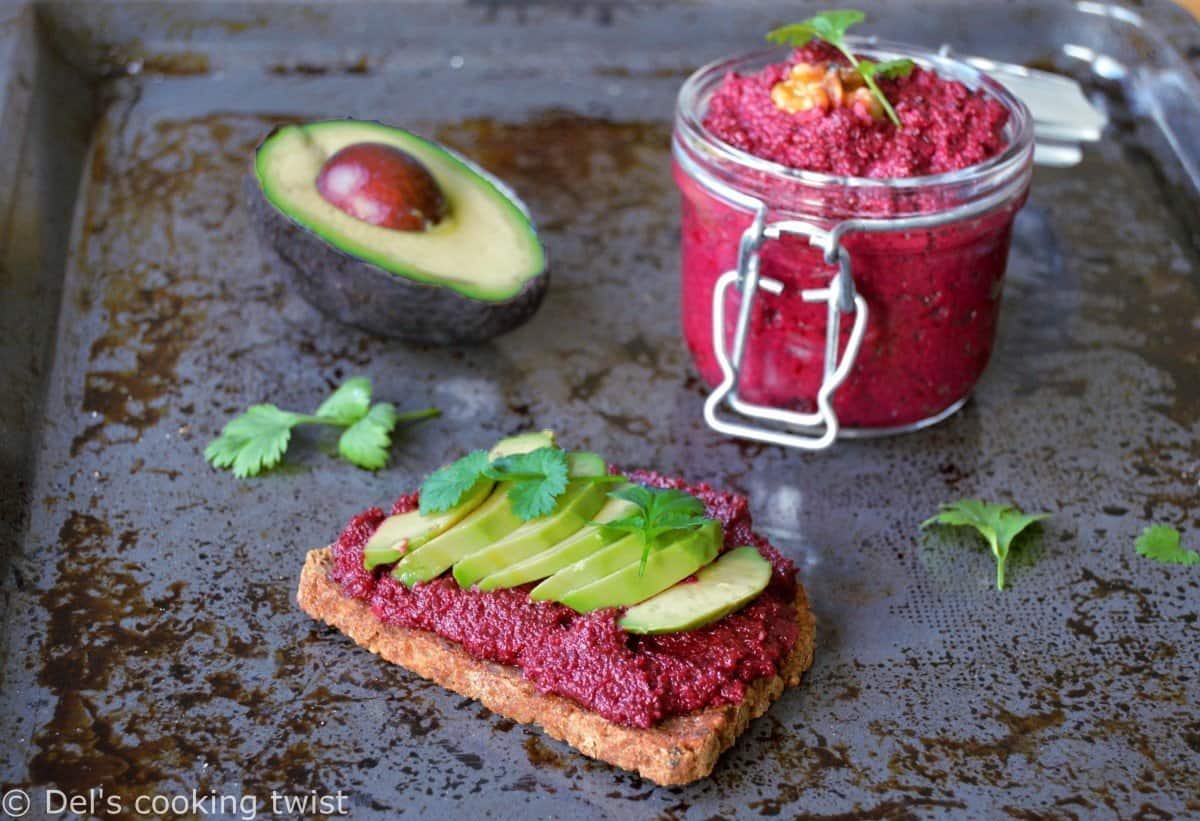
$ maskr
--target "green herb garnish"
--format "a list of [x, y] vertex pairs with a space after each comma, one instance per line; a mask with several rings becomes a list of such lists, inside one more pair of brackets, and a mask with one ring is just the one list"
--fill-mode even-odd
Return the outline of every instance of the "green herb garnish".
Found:
[[865, 59], [858, 60], [857, 71], [865, 78], [870, 77], [878, 77], [888, 79], [899, 77], [906, 77], [910, 75], [915, 67], [915, 63], [907, 58], [899, 58], [878, 63]]
[[1032, 523], [1048, 518], [1050, 514], [1024, 514], [1013, 506], [990, 503], [975, 499], [965, 499], [941, 505], [940, 512], [922, 523], [921, 527], [926, 528], [936, 524], [973, 527], [986, 539], [996, 560], [996, 584], [998, 589], [1003, 589], [1005, 581], [1005, 568], [1013, 539]]
[[865, 19], [865, 13], [854, 10], [833, 10], [819, 13], [803, 21], [774, 29], [767, 34], [767, 40], [772, 43], [795, 46], [803, 46], [815, 38], [832, 45], [846, 57], [850, 64], [863, 78], [870, 91], [880, 103], [889, 118], [897, 128], [903, 127], [896, 112], [876, 83], [876, 77], [885, 78], [909, 75], [915, 65], [909, 58], [892, 60], [881, 63], [858, 59], [845, 43], [845, 35], [849, 28]]
[[610, 492], [610, 497], [631, 503], [638, 508], [636, 512], [622, 518], [598, 524], [603, 528], [642, 535], [643, 551], [639, 567], [639, 575], [643, 574], [651, 551], [660, 536], [673, 531], [698, 528], [709, 521], [704, 504], [697, 498], [680, 490], [647, 488], [637, 484]]
[[552, 447], [543, 447], [529, 452], [502, 457], [493, 461], [489, 467], [488, 474], [490, 478], [513, 483], [509, 492], [509, 498], [513, 511], [524, 521], [548, 515], [554, 510], [558, 497], [565, 491], [568, 481], [568, 468], [567, 455], [563, 450]]
[[1139, 555], [1163, 563], [1189, 566], [1200, 563], [1200, 552], [1183, 548], [1181, 544], [1181, 534], [1175, 528], [1164, 525], [1153, 525], [1144, 529], [1135, 542], [1135, 549]]
[[205, 459], [217, 468], [230, 468], [239, 479], [254, 476], [279, 464], [289, 444], [292, 428], [301, 424], [318, 424], [345, 428], [338, 441], [339, 453], [350, 462], [365, 469], [376, 470], [386, 465], [393, 430], [398, 423], [419, 421], [440, 415], [440, 410], [433, 408], [399, 414], [389, 402], [371, 404], [372, 383], [366, 377], [355, 377], [348, 380], [320, 405], [315, 414], [303, 414], [282, 410], [272, 404], [255, 405], [225, 425], [220, 435], [205, 448]]
[[490, 459], [488, 452], [481, 450], [474, 451], [431, 474], [422, 485], [420, 496], [420, 513], [425, 516], [445, 511], [458, 505], [464, 496], [480, 481], [485, 479], [510, 483], [509, 500], [515, 514], [524, 522], [553, 513], [559, 498], [566, 489], [568, 481], [603, 482], [622, 481], [622, 476], [570, 476], [568, 456], [561, 448], [546, 446], [527, 452]]
[[446, 511], [458, 505], [462, 499], [485, 475], [490, 463], [488, 452], [483, 450], [477, 450], [434, 472], [426, 479], [421, 488], [419, 505], [422, 516]]

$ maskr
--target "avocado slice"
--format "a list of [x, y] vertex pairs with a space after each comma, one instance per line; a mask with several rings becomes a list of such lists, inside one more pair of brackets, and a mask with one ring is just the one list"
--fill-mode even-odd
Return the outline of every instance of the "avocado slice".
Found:
[[513, 512], [508, 496], [513, 482], [502, 482], [497, 484], [488, 499], [454, 527], [408, 554], [396, 564], [391, 575], [408, 586], [433, 579], [449, 568], [460, 559], [506, 536], [525, 523]]
[[467, 588], [490, 574], [501, 570], [513, 563], [540, 553], [582, 529], [603, 504], [608, 489], [606, 485], [590, 482], [574, 482], [569, 485], [551, 515], [525, 523], [507, 536], [459, 560], [454, 566], [454, 576], [460, 587]]
[[[488, 479], [477, 483], [460, 503], [450, 510], [426, 516], [417, 511], [391, 516], [384, 520], [364, 547], [364, 568], [371, 570], [380, 565], [396, 562], [406, 553], [411, 552], [455, 525], [487, 499], [496, 485]], [[529, 432], [505, 438], [496, 444], [489, 453], [490, 459], [527, 452], [555, 444], [554, 433], [548, 430]]]
[[417, 510], [391, 516], [384, 520], [364, 547], [364, 566], [368, 571], [380, 565], [398, 561], [403, 554], [414, 550], [454, 526], [488, 498], [495, 486], [495, 481], [484, 480], [477, 482], [457, 507], [425, 517]]
[[528, 432], [514, 435], [501, 440], [489, 451], [489, 460], [495, 460], [502, 457], [535, 451], [543, 447], [556, 447], [556, 439], [553, 431], [545, 429], [540, 431]]
[[598, 524], [587, 526], [548, 549], [516, 562], [482, 579], [478, 584], [479, 590], [490, 590], [513, 587], [548, 577], [560, 570], [591, 555], [622, 538], [625, 534], [619, 531], [606, 529], [598, 525], [632, 514], [637, 508], [632, 503], [619, 499], [609, 499], [606, 503], [591, 519]]
[[772, 572], [771, 564], [752, 546], [741, 546], [729, 551], [696, 573], [695, 583], [678, 584], [630, 608], [620, 620], [619, 625], [630, 633], [657, 634], [690, 630], [709, 624], [741, 608], [757, 597], [769, 584]]
[[[336, 120], [278, 127], [257, 148], [248, 187], [253, 215], [263, 237], [281, 258], [292, 285], [307, 301], [333, 318], [384, 335], [439, 344], [478, 342], [502, 333], [528, 319], [539, 305], [547, 283], [545, 254], [526, 209], [505, 184], [452, 150], [399, 128], [368, 121]], [[431, 174], [446, 202], [446, 215], [426, 230], [407, 231], [375, 225], [347, 213], [321, 196], [316, 182], [327, 160], [345, 147], [376, 143], [398, 149], [418, 161]]]
[[605, 577], [569, 591], [557, 600], [581, 613], [609, 607], [627, 606], [641, 602], [659, 593], [691, 575], [715, 559], [721, 544], [721, 528], [718, 522], [710, 521], [695, 530], [678, 535], [670, 542], [651, 551], [643, 570], [638, 560]]
[[[447, 517], [460, 512], [464, 505], [471, 503], [470, 508], [455, 517], [451, 524], [417, 544], [409, 543], [404, 557], [393, 570], [393, 575], [410, 585], [418, 581], [424, 581], [439, 575], [463, 554], [457, 551], [471, 551], [477, 543], [471, 539], [487, 541], [499, 538], [523, 523], [512, 512], [506, 496], [511, 483], [497, 484], [489, 480], [479, 482], [469, 491], [465, 500], [450, 511], [423, 518]], [[501, 440], [490, 451], [489, 458], [493, 459], [532, 451], [544, 447], [555, 447], [553, 431], [544, 430], [515, 435]], [[451, 557], [447, 561], [445, 556], [424, 553], [424, 549], [435, 545]], [[381, 549], [376, 564], [397, 560]], [[487, 489], [482, 498], [475, 502], [481, 487]], [[446, 561], [437, 572], [431, 572], [441, 561]], [[426, 558], [415, 560], [418, 553]], [[422, 574], [431, 573], [426, 579]]]
[[532, 600], [559, 600], [570, 591], [607, 576], [634, 562], [638, 562], [643, 552], [643, 542], [641, 534], [634, 533], [625, 536], [570, 565], [566, 566], [545, 579], [529, 593]]

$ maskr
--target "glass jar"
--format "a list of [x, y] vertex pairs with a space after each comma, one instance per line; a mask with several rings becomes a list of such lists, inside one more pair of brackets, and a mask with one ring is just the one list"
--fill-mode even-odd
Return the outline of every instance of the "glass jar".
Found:
[[1006, 147], [990, 160], [958, 171], [912, 178], [876, 179], [838, 176], [797, 170], [754, 156], [719, 140], [701, 125], [711, 96], [729, 72], [753, 72], [782, 57], [777, 48], [712, 63], [693, 74], [680, 90], [673, 137], [674, 175], [681, 194], [682, 314], [684, 336], [699, 372], [714, 390], [705, 407], [711, 426], [729, 434], [813, 449], [827, 446], [840, 436], [878, 435], [916, 430], [944, 419], [963, 405], [986, 366], [993, 347], [1004, 274], [1015, 215], [1026, 199], [1032, 172], [1033, 128], [1029, 110], [1003, 86], [965, 63], [924, 50], [879, 42], [856, 42], [853, 50], [876, 61], [903, 57], [997, 99], [1010, 112], [1004, 133]]

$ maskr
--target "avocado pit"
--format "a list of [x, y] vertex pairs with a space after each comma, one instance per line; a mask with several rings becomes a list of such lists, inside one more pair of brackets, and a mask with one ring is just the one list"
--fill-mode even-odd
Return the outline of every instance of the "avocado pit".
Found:
[[446, 199], [436, 180], [424, 164], [407, 152], [383, 143], [363, 142], [349, 145], [336, 152], [324, 163], [316, 180], [317, 189], [324, 200], [351, 216], [373, 225], [403, 231], [424, 231], [436, 225], [445, 217], [447, 210]]

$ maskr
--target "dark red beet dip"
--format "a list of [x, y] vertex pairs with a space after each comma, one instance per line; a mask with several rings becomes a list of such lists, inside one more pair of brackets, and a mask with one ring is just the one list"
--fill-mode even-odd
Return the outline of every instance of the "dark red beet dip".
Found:
[[[532, 586], [489, 592], [460, 589], [448, 574], [410, 589], [393, 579], [386, 568], [372, 572], [362, 569], [363, 546], [385, 516], [377, 507], [352, 518], [335, 546], [333, 578], [348, 596], [369, 601], [376, 616], [388, 624], [427, 630], [462, 645], [472, 656], [518, 667], [539, 691], [567, 697], [616, 723], [646, 728], [669, 716], [715, 705], [740, 702], [750, 681], [776, 673], [780, 661], [793, 646], [798, 636], [795, 607], [796, 571], [792, 563], [752, 530], [747, 500], [740, 495], [718, 492], [706, 484], [692, 485], [651, 472], [633, 472], [630, 478], [649, 486], [685, 489], [705, 502], [710, 515], [723, 522], [726, 548], [751, 543], [773, 564], [774, 572], [768, 589], [750, 605], [706, 627], [690, 632], [645, 637], [628, 634], [616, 624], [621, 611], [613, 608], [582, 615], [558, 603], [531, 601], [527, 595]], [[416, 493], [398, 498], [391, 512], [400, 513], [417, 508]]]
[[947, 172], [978, 164], [998, 154], [1004, 147], [1003, 129], [1009, 114], [1000, 102], [918, 66], [906, 77], [879, 80], [879, 85], [904, 125], [898, 130], [887, 118], [875, 119], [847, 106], [790, 113], [775, 106], [770, 90], [786, 76], [796, 62], [846, 64], [844, 58], [830, 46], [814, 44], [796, 50], [789, 61], [770, 65], [755, 74], [728, 75], [711, 100], [703, 121], [705, 128], [724, 141], [754, 155], [791, 168], [845, 176], [877, 178], [904, 178]]
[[[901, 427], [935, 418], [971, 393], [992, 353], [1014, 215], [1024, 202], [1024, 189], [983, 215], [926, 229], [848, 234], [842, 242], [851, 255], [854, 284], [869, 306], [869, 318], [862, 348], [846, 382], [834, 393], [833, 406], [842, 425], [863, 428]], [[701, 117], [706, 140], [729, 145], [788, 168], [864, 178], [905, 178], [956, 171], [982, 163], [1004, 151], [1010, 111], [999, 99], [917, 66], [909, 76], [880, 81], [904, 128], [847, 106], [788, 112], [777, 107], [770, 93], [795, 63], [841, 63], [840, 56], [821, 44], [798, 49], [787, 61], [742, 74], [729, 73], [719, 80]], [[800, 291], [825, 287], [836, 271], [804, 237], [788, 236], [764, 242], [760, 249], [762, 274], [783, 284], [783, 294], [758, 291], [738, 385], [742, 399], [773, 407], [812, 413], [823, 376], [827, 316], [824, 304], [803, 302]], [[722, 380], [713, 346], [713, 292], [718, 277], [737, 266], [738, 244], [752, 220], [752, 212], [721, 197], [700, 177], [677, 162], [674, 173], [681, 193], [682, 323], [686, 341], [704, 381], [714, 386]], [[942, 211], [962, 202], [949, 183], [896, 193], [887, 188], [837, 185], [807, 187], [790, 178], [760, 173], [730, 161], [714, 171], [726, 185], [752, 192], [767, 203], [769, 220], [798, 219], [829, 226], [851, 216], [888, 217]], [[732, 292], [726, 304], [725, 343], [731, 349], [738, 297]], [[844, 350], [854, 315], [842, 315], [842, 346]], [[703, 167], [704, 151], [684, 152]]]

